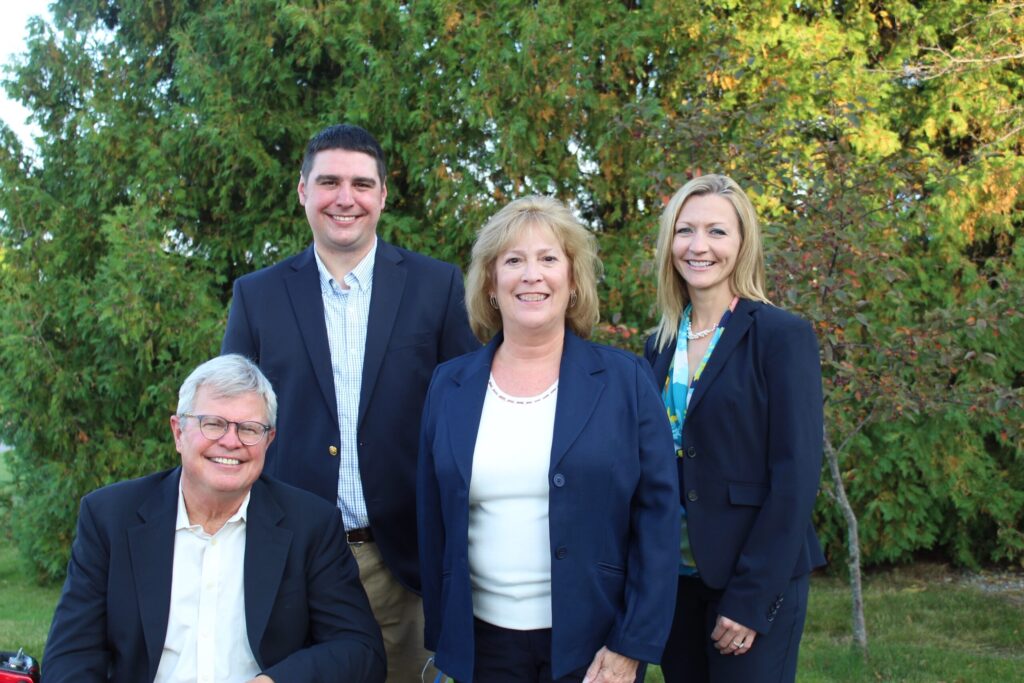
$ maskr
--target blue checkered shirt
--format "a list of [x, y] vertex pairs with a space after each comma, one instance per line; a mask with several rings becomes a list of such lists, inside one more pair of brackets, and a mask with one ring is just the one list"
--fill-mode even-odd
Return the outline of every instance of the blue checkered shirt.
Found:
[[343, 289], [331, 275], [314, 249], [320, 280], [337, 406], [337, 415], [340, 435], [337, 501], [346, 529], [357, 529], [370, 526], [359, 469], [357, 429], [358, 414], [376, 248], [376, 242], [368, 254], [342, 279], [349, 289]]

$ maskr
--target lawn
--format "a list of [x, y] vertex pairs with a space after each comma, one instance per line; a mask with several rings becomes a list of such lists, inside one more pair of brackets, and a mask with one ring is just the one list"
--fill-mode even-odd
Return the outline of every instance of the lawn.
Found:
[[[800, 652], [798, 682], [803, 683], [839, 682], [1002, 683], [1024, 680], [1024, 590], [1019, 589], [988, 593], [964, 581], [961, 574], [941, 565], [924, 564], [869, 573], [865, 580], [865, 607], [870, 653], [866, 661], [852, 645], [850, 633], [850, 601], [848, 585], [841, 579], [817, 576], [812, 580], [806, 629]], [[645, 680], [661, 682], [660, 674], [653, 670]]]
[[22, 558], [9, 539], [3, 539], [3, 545], [0, 549], [0, 596], [5, 607], [0, 617], [0, 650], [16, 650], [22, 646], [28, 654], [37, 658], [41, 657], [53, 610], [59, 595], [59, 586], [39, 587], [33, 580]]
[[[812, 582], [808, 620], [801, 653], [798, 680], [802, 683], [835, 682], [905, 682], [983, 683], [1024, 681], [1024, 591], [989, 593], [961, 581], [959, 575], [939, 565], [917, 565], [913, 567], [870, 573], [866, 581], [866, 611], [872, 655], [866, 662], [852, 648], [849, 633], [849, 603], [847, 587], [841, 580], [818, 576]], [[0, 596], [6, 608], [0, 619], [0, 650], [23, 646], [30, 654], [41, 657], [52, 610], [59, 594], [59, 587], [37, 587], [18, 552], [8, 542], [0, 550]], [[660, 674], [652, 669], [646, 681], [662, 682]]]
[[852, 649], [849, 633], [849, 592], [843, 581], [827, 578], [813, 580], [805, 635], [801, 651], [799, 681], [807, 683], [829, 681], [887, 681], [963, 683], [1024, 681], [1024, 593], [1021, 589], [986, 592], [963, 581], [962, 576], [941, 565], [925, 564], [873, 573], [866, 578], [865, 609], [871, 656], [866, 662]]

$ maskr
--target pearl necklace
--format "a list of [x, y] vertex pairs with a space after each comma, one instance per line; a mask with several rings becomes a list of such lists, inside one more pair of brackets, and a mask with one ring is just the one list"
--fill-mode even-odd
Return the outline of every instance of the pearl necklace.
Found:
[[692, 341], [701, 339], [708, 336], [716, 330], [718, 326], [717, 324], [707, 329], [695, 332], [691, 332], [691, 321], [687, 318], [684, 330], [687, 340]]
[[558, 380], [556, 379], [554, 383], [540, 395], [529, 397], [514, 397], [505, 393], [496, 385], [492, 377], [488, 379], [488, 386], [491, 391], [496, 397], [505, 402], [520, 405], [526, 405], [538, 403], [554, 395], [558, 387]]

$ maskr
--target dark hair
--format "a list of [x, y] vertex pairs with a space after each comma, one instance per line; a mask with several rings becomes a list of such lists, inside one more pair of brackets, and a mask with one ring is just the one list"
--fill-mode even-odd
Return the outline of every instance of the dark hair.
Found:
[[375, 159], [381, 184], [385, 183], [386, 167], [383, 150], [375, 138], [363, 128], [350, 124], [336, 124], [323, 129], [311, 138], [306, 147], [301, 169], [302, 178], [307, 179], [313, 165], [315, 157], [321, 151], [336, 149], [365, 153]]

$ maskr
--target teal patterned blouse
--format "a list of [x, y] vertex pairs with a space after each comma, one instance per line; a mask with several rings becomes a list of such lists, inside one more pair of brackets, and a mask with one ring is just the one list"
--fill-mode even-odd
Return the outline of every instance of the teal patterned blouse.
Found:
[[[687, 305], [683, 313], [676, 339], [676, 349], [667, 376], [662, 396], [665, 404], [672, 429], [673, 438], [677, 457], [683, 457], [682, 444], [683, 426], [689, 401], [738, 300], [735, 297], [719, 322], [708, 346], [693, 375], [692, 381], [688, 381], [689, 370], [687, 333], [690, 331], [691, 305]], [[688, 537], [687, 519], [685, 506], [681, 505], [680, 554], [679, 575], [696, 576], [698, 572]]]

